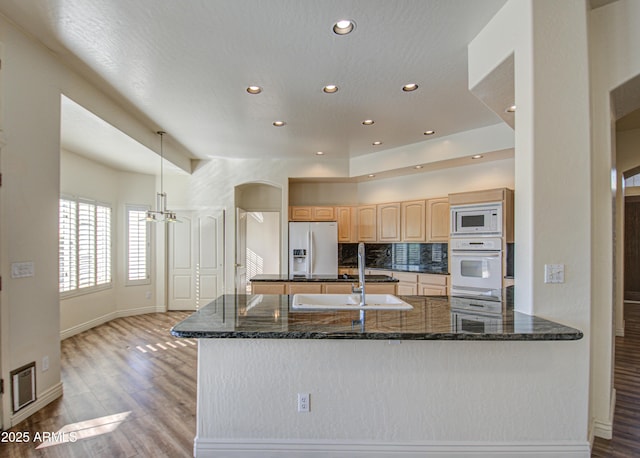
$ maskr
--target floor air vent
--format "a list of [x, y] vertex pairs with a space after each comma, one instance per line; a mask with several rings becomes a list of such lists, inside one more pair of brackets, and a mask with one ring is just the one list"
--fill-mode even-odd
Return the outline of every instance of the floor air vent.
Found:
[[35, 391], [35, 361], [11, 372], [11, 379], [13, 403], [13, 411], [14, 413], [36, 400]]

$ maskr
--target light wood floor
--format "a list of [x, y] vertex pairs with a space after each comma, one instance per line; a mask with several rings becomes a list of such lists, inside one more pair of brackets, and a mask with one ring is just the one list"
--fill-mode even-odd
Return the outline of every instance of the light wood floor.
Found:
[[169, 333], [170, 327], [188, 316], [190, 312], [171, 312], [142, 315], [117, 319], [65, 340], [61, 343], [63, 396], [9, 431], [28, 432], [33, 440], [37, 433], [68, 431], [67, 438], [71, 438], [71, 431], [76, 432], [77, 442], [58, 443], [39, 448], [43, 443], [39, 441], [23, 444], [0, 443], [0, 457], [81, 457], [193, 457], [193, 442], [196, 430], [196, 364], [197, 344], [195, 340], [174, 338]]
[[625, 337], [616, 337], [615, 352], [615, 371], [614, 386], [616, 390], [616, 403], [613, 427], [613, 438], [609, 441], [599, 438], [595, 439], [591, 457], [623, 458], [640, 457], [640, 304], [625, 304]]

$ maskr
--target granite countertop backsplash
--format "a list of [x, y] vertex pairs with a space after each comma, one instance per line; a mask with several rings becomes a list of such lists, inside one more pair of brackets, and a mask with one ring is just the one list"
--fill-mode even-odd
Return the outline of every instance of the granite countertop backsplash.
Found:
[[[448, 243], [367, 243], [365, 247], [366, 259], [366, 268], [412, 272], [427, 273], [448, 274]], [[357, 243], [339, 243], [338, 248], [338, 262], [340, 267], [357, 267]]]
[[[292, 309], [293, 295], [223, 295], [173, 327], [171, 332], [175, 337], [192, 338], [287, 339], [348, 339], [371, 340], [454, 340], [533, 341], [580, 340], [584, 333], [571, 327], [534, 316], [513, 311], [513, 293], [507, 288], [504, 302], [492, 301], [490, 314], [486, 309], [481, 313], [476, 310], [486, 304], [481, 299], [441, 296], [399, 296], [406, 302], [412, 305], [414, 309], [405, 311], [303, 310]], [[360, 321], [360, 313], [364, 314], [364, 322]]]

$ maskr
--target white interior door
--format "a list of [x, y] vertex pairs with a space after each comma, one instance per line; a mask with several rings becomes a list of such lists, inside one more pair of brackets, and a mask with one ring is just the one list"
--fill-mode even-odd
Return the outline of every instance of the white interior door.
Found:
[[236, 242], [235, 265], [235, 286], [237, 294], [247, 294], [247, 278], [246, 257], [247, 221], [247, 212], [243, 209], [237, 206], [236, 211]]
[[180, 222], [169, 226], [168, 285], [168, 310], [195, 310], [200, 307], [204, 306], [224, 292], [224, 211], [206, 213], [191, 211], [184, 211], [176, 213]]

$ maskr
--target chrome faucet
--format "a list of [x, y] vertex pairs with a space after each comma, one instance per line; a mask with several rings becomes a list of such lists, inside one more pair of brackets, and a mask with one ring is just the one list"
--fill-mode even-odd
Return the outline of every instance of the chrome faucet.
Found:
[[360, 293], [360, 306], [366, 305], [365, 290], [365, 246], [363, 242], [358, 243], [358, 251], [357, 255], [358, 263], [358, 272], [359, 286], [357, 289], [353, 283], [352, 285], [352, 293]]

